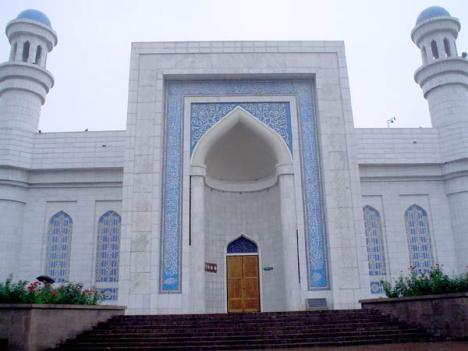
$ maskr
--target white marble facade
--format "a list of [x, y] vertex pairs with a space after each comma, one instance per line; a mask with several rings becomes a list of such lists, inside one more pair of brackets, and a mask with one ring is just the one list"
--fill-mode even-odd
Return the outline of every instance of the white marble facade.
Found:
[[[0, 67], [0, 280], [13, 273], [16, 278], [29, 280], [45, 272], [60, 281], [79, 281], [102, 290], [109, 302], [127, 305], [129, 313], [203, 313], [226, 312], [226, 257], [229, 244], [242, 237], [258, 245], [261, 311], [304, 310], [308, 298], [326, 298], [329, 308], [358, 308], [358, 299], [381, 295], [380, 278], [392, 279], [412, 266], [424, 271], [434, 264], [442, 264], [447, 272], [461, 273], [468, 263], [468, 215], [468, 61], [457, 54], [455, 42], [461, 24], [443, 8], [433, 7], [421, 12], [411, 37], [421, 51], [423, 64], [414, 75], [428, 101], [434, 128], [419, 129], [355, 129], [353, 123], [348, 76], [343, 42], [322, 41], [278, 42], [183, 42], [133, 43], [131, 55], [127, 127], [126, 131], [36, 133], [41, 109], [54, 78], [45, 68], [45, 55], [54, 48], [58, 38], [45, 14], [27, 9], [7, 25], [7, 35], [12, 47], [10, 59]], [[205, 263], [217, 264], [217, 273], [205, 271]]]

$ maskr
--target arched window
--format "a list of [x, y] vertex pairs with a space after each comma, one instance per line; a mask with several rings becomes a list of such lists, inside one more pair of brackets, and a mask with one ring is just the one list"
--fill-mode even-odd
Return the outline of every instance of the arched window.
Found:
[[16, 57], [17, 49], [17, 42], [15, 42], [12, 47], [10, 55], [10, 61], [14, 61]]
[[410, 259], [410, 264], [417, 273], [424, 273], [428, 272], [433, 264], [432, 250], [431, 246], [429, 226], [428, 217], [426, 211], [418, 205], [412, 205], [405, 211], [405, 219], [406, 229]]
[[237, 239], [233, 241], [229, 244], [227, 248], [227, 252], [228, 254], [241, 253], [257, 253], [258, 251], [257, 245], [252, 241], [248, 239], [243, 236], [242, 236]]
[[382, 293], [382, 287], [380, 281], [386, 274], [383, 240], [382, 225], [380, 214], [377, 210], [370, 206], [365, 206], [363, 209], [364, 221], [368, 256], [369, 274], [371, 278], [370, 287], [372, 293]]
[[22, 57], [23, 62], [27, 62], [29, 57], [30, 45], [29, 41], [27, 41], [23, 44], [23, 48]]
[[121, 226], [121, 216], [113, 211], [108, 211], [99, 218], [98, 225], [97, 255], [96, 266], [96, 282], [117, 282], [119, 273], [119, 250]]
[[42, 53], [42, 48], [41, 46], [37, 46], [36, 51], [36, 55], [34, 63], [37, 64], [41, 63], [40, 62], [41, 57]]
[[426, 48], [424, 45], [422, 48], [422, 56], [423, 64], [426, 64], [427, 62], [427, 53]]
[[446, 56], [446, 57], [450, 57], [451, 55], [450, 44], [447, 38], [444, 38], [444, 48]]
[[53, 278], [57, 282], [63, 282], [68, 280], [69, 272], [69, 266], [71, 245], [72, 229], [73, 223], [71, 217], [63, 211], [60, 211], [50, 218], [48, 228], [48, 247], [47, 251], [46, 274]]
[[436, 41], [434, 39], [431, 43], [431, 47], [432, 55], [434, 59], [438, 59], [439, 57], [439, 55]]

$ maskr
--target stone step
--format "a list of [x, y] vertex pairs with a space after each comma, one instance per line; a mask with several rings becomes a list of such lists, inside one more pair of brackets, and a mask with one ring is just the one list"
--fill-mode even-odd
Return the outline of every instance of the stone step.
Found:
[[303, 311], [287, 312], [272, 312], [250, 313], [238, 313], [228, 314], [224, 313], [208, 314], [187, 314], [165, 315], [128, 315], [115, 317], [116, 320], [163, 320], [167, 321], [174, 320], [191, 320], [200, 319], [204, 320], [211, 319], [221, 320], [223, 319], [232, 321], [235, 320], [258, 319], [279, 318], [294, 318], [306, 316], [317, 318], [327, 318], [327, 316], [334, 318], [341, 318], [346, 316], [355, 317], [361, 317], [365, 315], [372, 316], [380, 316], [381, 314], [377, 311], [365, 309], [367, 310], [347, 310], [315, 311], [307, 312]]
[[261, 335], [243, 335], [226, 337], [220, 336], [205, 337], [197, 336], [186, 337], [182, 336], [175, 338], [143, 338], [138, 336], [127, 338], [117, 338], [113, 337], [107, 338], [78, 338], [75, 340], [76, 344], [85, 345], [103, 345], [114, 346], [124, 344], [133, 344], [146, 345], [150, 344], [154, 346], [169, 345], [193, 345], [201, 343], [203, 344], [212, 342], [216, 344], [220, 343], [225, 344], [246, 344], [262, 342], [267, 342], [274, 344], [287, 338], [290, 341], [302, 340], [331, 341], [342, 341], [358, 339], [372, 339], [376, 340], [390, 337], [395, 338], [410, 337], [417, 338], [426, 335], [420, 330], [415, 329], [406, 331], [387, 331], [381, 332], [353, 333], [320, 334], [316, 333], [299, 333], [284, 335], [273, 335], [269, 336]]
[[189, 330], [181, 329], [164, 330], [158, 331], [144, 330], [144, 331], [136, 329], [115, 331], [96, 330], [91, 332], [87, 332], [87, 334], [92, 333], [96, 335], [108, 336], [109, 335], [148, 335], [156, 337], [161, 335], [166, 336], [175, 335], [173, 336], [182, 335], [223, 335], [256, 334], [271, 334], [277, 332], [284, 334], [291, 333], [298, 331], [324, 333], [349, 332], [367, 332], [387, 330], [407, 330], [405, 328], [389, 325], [388, 327], [382, 326], [373, 329], [371, 328], [345, 328], [313, 329], [305, 327], [291, 328], [252, 328], [252, 330], [241, 329], [223, 330], [209, 329], [211, 330], [201, 330], [193, 329]]
[[124, 327], [131, 326], [137, 326], [141, 327], [148, 326], [159, 326], [163, 324], [166, 326], [193, 326], [226, 325], [241, 324], [246, 325], [269, 324], [274, 325], [290, 323], [304, 323], [317, 325], [328, 324], [368, 323], [373, 322], [385, 322], [390, 319], [387, 317], [377, 317], [373, 318], [349, 319], [328, 319], [318, 320], [305, 318], [289, 319], [266, 320], [250, 321], [233, 321], [225, 320], [221, 321], [211, 320], [201, 321], [203, 320], [193, 321], [179, 321], [181, 322], [173, 321], [134, 321], [130, 320], [126, 321], [115, 320], [111, 320], [104, 325], [108, 326]]
[[91, 334], [79, 336], [76, 341], [83, 342], [88, 342], [92, 341], [101, 342], [110, 340], [121, 342], [136, 340], [145, 342], [154, 341], [158, 342], [176, 339], [183, 342], [190, 341], [211, 340], [215, 341], [228, 340], [242, 340], [256, 338], [271, 338], [275, 339], [287, 337], [289, 339], [305, 337], [328, 338], [350, 337], [357, 336], [377, 337], [390, 335], [419, 335], [425, 333], [417, 328], [403, 330], [390, 328], [386, 330], [370, 331], [348, 331], [322, 332], [311, 332], [307, 331], [301, 332], [292, 332], [285, 333], [277, 332], [273, 332], [266, 334], [259, 334], [254, 332], [246, 334], [237, 335], [233, 334], [229, 335], [221, 334], [202, 335], [184, 334], [180, 334], [158, 335], [158, 336], [143, 334], [134, 334], [112, 335]]
[[356, 318], [322, 318], [324, 319], [306, 318], [273, 319], [257, 320], [245, 320], [241, 321], [231, 320], [223, 320], [219, 321], [210, 319], [206, 320], [193, 320], [171, 321], [160, 320], [156, 321], [146, 320], [148, 321], [134, 321], [130, 320], [126, 321], [118, 321], [111, 320], [107, 325], [125, 326], [130, 325], [159, 325], [163, 323], [166, 325], [200, 325], [204, 324], [208, 325], [215, 324], [231, 324], [235, 323], [250, 324], [256, 324], [269, 323], [274, 324], [288, 322], [303, 322], [319, 324], [326, 322], [339, 323], [346, 323], [376, 321], [383, 321], [388, 320], [388, 317], [378, 317], [370, 318], [372, 317]]
[[372, 311], [349, 310], [345, 311], [291, 312], [241, 314], [177, 315], [166, 316], [162, 315], [150, 316], [123, 316], [115, 317], [104, 323], [99, 323], [94, 329], [85, 332], [56, 349], [61, 351], [70, 350], [236, 350], [323, 346], [328, 345], [351, 345], [427, 341], [432, 338], [422, 329], [399, 322], [395, 319]]
[[238, 328], [241, 330], [259, 326], [266, 328], [297, 327], [306, 326], [310, 328], [317, 328], [333, 326], [336, 327], [364, 327], [376, 325], [385, 325], [388, 323], [402, 325], [393, 320], [382, 320], [374, 321], [370, 320], [365, 322], [341, 322], [333, 323], [332, 321], [328, 321], [321, 324], [315, 323], [309, 323], [306, 321], [292, 321], [290, 322], [286, 321], [282, 323], [257, 323], [225, 324], [190, 324], [170, 325], [162, 324], [140, 325], [136, 324], [120, 325], [99, 325], [96, 329], [116, 330], [139, 329], [145, 330], [146, 329], [150, 330], [157, 329], [178, 329], [182, 328], [191, 329], [195, 328], [198, 329], [215, 329]]
[[179, 328], [175, 327], [170, 328], [162, 327], [150, 327], [140, 328], [136, 327], [122, 328], [109, 328], [107, 329], [103, 327], [93, 329], [93, 332], [105, 334], [138, 333], [159, 334], [178, 333], [182, 330], [187, 333], [217, 333], [230, 332], [241, 333], [253, 331], [266, 332], [273, 330], [282, 330], [286, 331], [291, 330], [319, 330], [324, 331], [328, 329], [335, 331], [344, 330], [373, 330], [384, 329], [387, 327], [398, 327], [401, 329], [407, 328], [404, 326], [390, 322], [388, 323], [380, 323], [373, 326], [371, 324], [363, 325], [342, 325], [312, 326], [301, 324], [278, 326], [274, 326], [254, 325], [249, 328], [241, 326], [234, 326], [201, 328], [193, 327], [188, 328], [186, 327]]
[[267, 335], [278, 334], [285, 335], [299, 331], [303, 332], [327, 334], [353, 332], [351, 333], [378, 332], [393, 330], [398, 331], [404, 331], [408, 329], [389, 326], [386, 329], [385, 327], [372, 329], [332, 329], [328, 330], [324, 329], [317, 330], [304, 328], [300, 329], [267, 329], [269, 330], [262, 329], [247, 331], [243, 330], [239, 331], [218, 331], [214, 330], [206, 331], [199, 331], [193, 330], [189, 331], [181, 330], [173, 330], [166, 332], [144, 332], [136, 330], [130, 331], [124, 331], [117, 333], [113, 333], [94, 331], [83, 334], [83, 336], [91, 335], [97, 335], [101, 337], [107, 337], [115, 335], [120, 336], [124, 335], [129, 337], [133, 337], [137, 335], [151, 337], [173, 337], [182, 336], [201, 335], [205, 336], [220, 335], [224, 335], [228, 336], [233, 335], [252, 335], [250, 334]]
[[355, 331], [378, 330], [390, 328], [406, 329], [408, 326], [399, 324], [392, 322], [386, 323], [373, 324], [371, 323], [358, 325], [336, 325], [330, 324], [319, 326], [313, 326], [300, 324], [277, 326], [268, 326], [260, 325], [251, 327], [239, 326], [233, 326], [230, 328], [218, 328], [214, 327], [206, 328], [183, 328], [183, 329], [174, 327], [168, 328], [164, 326], [158, 327], [147, 327], [141, 328], [135, 327], [114, 329], [116, 328], [106, 328], [102, 326], [86, 333], [105, 334], [120, 334], [125, 333], [130, 334], [134, 333], [147, 334], [161, 334], [180, 333], [181, 329], [185, 333], [234, 333], [257, 332], [267, 332], [277, 330], [290, 331], [303, 330], [330, 331]]
[[254, 313], [233, 313], [229, 314], [225, 313], [213, 314], [181, 315], [130, 315], [113, 317], [117, 320], [163, 320], [167, 321], [196, 320], [242, 320], [275, 319], [307, 317], [320, 319], [329, 318], [360, 318], [366, 316], [373, 317], [382, 315], [376, 311], [368, 310], [361, 310], [365, 312], [358, 312], [359, 310], [352, 310], [352, 312], [342, 313], [331, 313], [331, 310], [324, 313], [319, 311], [315, 312], [276, 312]]
[[251, 350], [274, 349], [279, 348], [283, 349], [290, 348], [309, 348], [323, 346], [345, 346], [373, 344], [373, 345], [382, 344], [408, 343], [411, 342], [422, 342], [427, 341], [427, 337], [412, 337], [401, 337], [397, 338], [393, 337], [365, 339], [331, 340], [322, 341], [318, 340], [306, 340], [296, 341], [284, 340], [277, 343], [259, 342], [255, 342], [247, 344], [237, 345], [217, 343], [210, 343], [191, 345], [166, 345], [160, 346], [136, 344], [135, 343], [116, 345], [96, 345], [94, 344], [86, 345], [77, 344], [65, 345], [58, 350], [62, 351], [66, 351], [85, 350], [89, 351], [94, 350], [98, 351], [105, 350], [170, 350]]

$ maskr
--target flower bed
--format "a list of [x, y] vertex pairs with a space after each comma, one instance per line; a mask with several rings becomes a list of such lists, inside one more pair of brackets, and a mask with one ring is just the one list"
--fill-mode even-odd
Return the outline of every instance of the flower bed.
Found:
[[422, 326], [432, 333], [435, 337], [457, 339], [468, 339], [468, 273], [458, 276], [450, 277], [442, 271], [441, 267], [437, 265], [428, 272], [424, 273], [412, 268], [409, 277], [400, 276], [393, 283], [382, 281], [384, 291], [388, 298], [359, 300], [363, 308], [378, 310], [384, 314], [391, 315], [405, 322]]
[[103, 322], [114, 316], [124, 314], [126, 307], [118, 306], [51, 304], [12, 304], [0, 303], [0, 340], [6, 341], [7, 346], [6, 350], [25, 351], [40, 351], [49, 349], [66, 340], [74, 337], [85, 330], [90, 329], [98, 323]]
[[44, 304], [73, 304], [96, 305], [100, 299], [97, 291], [93, 289], [83, 289], [83, 285], [79, 283], [67, 283], [55, 287], [49, 284], [45, 284], [38, 281], [31, 282], [23, 281], [13, 282], [11, 275], [6, 281], [0, 284], [0, 303], [21, 303]]
[[[125, 307], [117, 306], [102, 306], [98, 305], [100, 297], [96, 289], [84, 289], [82, 284], [74, 283], [52, 284], [53, 280], [48, 277], [42, 276], [37, 279], [44, 278], [43, 282], [37, 281], [31, 282], [23, 281], [13, 282], [11, 275], [5, 282], [0, 282], [0, 343], [1, 349], [25, 351], [38, 351], [48, 349], [69, 338], [73, 337], [84, 330], [91, 328], [99, 322], [105, 321], [114, 316], [124, 314]], [[2, 345], [6, 342], [8, 346]]]
[[420, 296], [416, 297], [386, 298], [359, 300], [363, 308], [377, 310], [384, 314], [393, 316], [400, 320], [423, 327], [436, 337], [452, 339], [460, 339], [464, 340], [468, 339], [468, 293], [460, 293], [456, 294], [444, 294]]
[[468, 272], [457, 276], [451, 277], [444, 273], [442, 269], [438, 264], [426, 272], [419, 271], [413, 267], [410, 268], [410, 275], [406, 277], [400, 275], [400, 277], [393, 283], [386, 281], [381, 281], [386, 296], [390, 298], [419, 296], [455, 293], [461, 293], [468, 292]]

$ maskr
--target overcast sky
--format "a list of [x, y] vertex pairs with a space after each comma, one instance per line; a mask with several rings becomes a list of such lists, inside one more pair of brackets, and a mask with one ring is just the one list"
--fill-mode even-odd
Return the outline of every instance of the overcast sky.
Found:
[[[41, 0], [0, 0], [0, 26], [4, 27], [24, 9], [34, 8], [47, 13], [60, 41], [48, 58], [48, 68], [55, 76], [55, 85], [49, 94], [42, 112], [39, 128], [45, 131], [98, 130], [125, 129], [130, 48], [131, 41], [249, 40], [345, 40], [354, 118], [356, 127], [385, 127], [387, 119], [397, 116], [396, 127], [427, 127], [431, 125], [427, 105], [413, 78], [414, 71], [420, 66], [420, 52], [410, 40], [410, 32], [419, 13], [426, 7], [436, 5], [443, 6], [463, 23], [458, 42], [459, 53], [468, 49], [468, 0], [441, 0], [437, 1], [415, 0], [228, 0], [128, 0]], [[7, 60], [10, 47], [5, 35], [0, 41], [1, 60]]]

